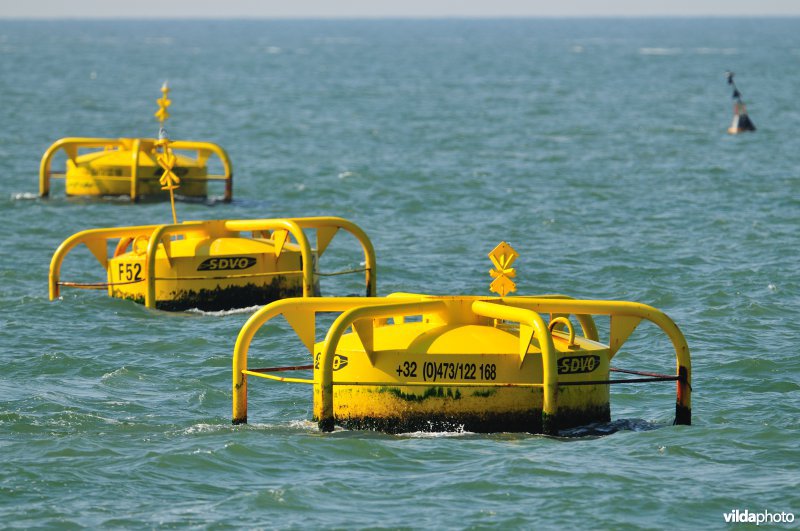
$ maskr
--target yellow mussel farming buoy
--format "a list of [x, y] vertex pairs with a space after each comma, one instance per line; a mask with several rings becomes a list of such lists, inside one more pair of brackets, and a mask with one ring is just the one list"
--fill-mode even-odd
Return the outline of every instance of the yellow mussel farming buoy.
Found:
[[[322, 431], [333, 431], [335, 424], [350, 429], [371, 429], [393, 433], [423, 431], [518, 432], [557, 434], [559, 430], [610, 420], [610, 384], [676, 381], [677, 391], [675, 424], [691, 424], [691, 367], [688, 346], [682, 333], [670, 318], [653, 307], [633, 302], [572, 299], [564, 295], [507, 296], [514, 288], [512, 263], [517, 253], [504, 242], [489, 255], [494, 264], [492, 288], [499, 296], [444, 296], [398, 293], [386, 297], [286, 299], [269, 304], [252, 315], [241, 330], [234, 346], [232, 380], [234, 424], [247, 423], [248, 377], [311, 385], [313, 389], [313, 416]], [[678, 365], [673, 375], [611, 368], [614, 356], [642, 321], [651, 321], [670, 338]], [[247, 351], [257, 331], [267, 322], [282, 315], [310, 353], [310, 364], [285, 367], [250, 368]], [[317, 341], [317, 315], [323, 313], [335, 316], [322, 341]], [[602, 342], [594, 318], [609, 318], [609, 338]], [[311, 378], [286, 375], [305, 370], [314, 373]], [[627, 374], [621, 379], [612, 378], [611, 372]]]
[[[60, 287], [107, 289], [109, 296], [143, 303], [146, 307], [174, 311], [194, 308], [211, 311], [262, 305], [286, 297], [308, 297], [318, 295], [320, 291], [318, 261], [339, 230], [351, 233], [363, 248], [363, 266], [327, 275], [365, 272], [366, 296], [374, 296], [376, 292], [375, 253], [368, 236], [355, 224], [339, 217], [307, 217], [303, 218], [195, 221], [169, 224], [93, 229], [80, 232], [66, 239], [55, 252], [51, 261], [49, 277], [50, 300], [60, 297]], [[60, 279], [62, 263], [72, 250], [81, 244], [85, 245], [106, 270], [107, 282], [65, 282]], [[316, 248], [311, 247], [306, 230], [316, 232]]]
[[[178, 222], [175, 206], [175, 191], [185, 185], [175, 171], [178, 160], [173, 151], [174, 143], [163, 133], [154, 145], [153, 158], [161, 170], [157, 180], [162, 190], [169, 192], [173, 223], [169, 224], [90, 229], [67, 238], [56, 250], [51, 261], [49, 276], [49, 293], [51, 301], [59, 297], [61, 287], [107, 289], [110, 296], [142, 303], [149, 308], [173, 311], [194, 309], [213, 311], [261, 305], [287, 297], [313, 297], [320, 293], [318, 261], [340, 229], [351, 234], [360, 242], [364, 255], [363, 267], [327, 274], [331, 275], [364, 272], [367, 298], [376, 295], [376, 270], [374, 249], [366, 233], [354, 223], [339, 217], [318, 217]], [[81, 243], [86, 246], [106, 271], [107, 282], [69, 282], [61, 280], [61, 270], [65, 257]], [[315, 231], [316, 249], [312, 248], [305, 231]]]
[[[73, 137], [59, 139], [48, 148], [42, 157], [39, 174], [39, 197], [49, 197], [51, 189], [51, 178], [65, 178], [65, 195], [70, 196], [129, 196], [132, 202], [144, 197], [164, 199], [168, 197], [160, 183], [161, 167], [157, 161], [158, 143], [165, 136], [164, 123], [169, 116], [166, 108], [172, 103], [167, 97], [170, 87], [165, 83], [162, 87], [162, 97], [158, 99], [159, 109], [155, 114], [160, 123], [159, 139], [149, 138], [83, 138]], [[224, 202], [231, 202], [233, 182], [232, 164], [225, 150], [215, 143], [200, 141], [175, 140], [170, 142], [172, 150], [177, 150], [173, 171], [182, 180], [181, 195], [194, 198], [207, 198], [210, 181], [224, 181]], [[64, 172], [52, 171], [53, 159], [62, 150], [66, 155], [66, 167]], [[210, 174], [208, 168], [208, 163], [213, 154], [222, 167], [222, 174]]]

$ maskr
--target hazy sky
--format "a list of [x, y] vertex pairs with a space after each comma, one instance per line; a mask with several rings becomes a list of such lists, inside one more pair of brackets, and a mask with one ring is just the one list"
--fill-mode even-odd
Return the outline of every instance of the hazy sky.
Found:
[[288, 18], [466, 17], [636, 16], [800, 16], [800, 0], [671, 0], [667, 1], [635, 0], [281, 0], [133, 0], [0, 0], [0, 18], [274, 18]]

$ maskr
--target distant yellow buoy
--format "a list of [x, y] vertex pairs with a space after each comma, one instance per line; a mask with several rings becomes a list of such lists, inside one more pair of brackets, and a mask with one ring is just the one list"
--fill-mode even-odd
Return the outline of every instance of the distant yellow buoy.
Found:
[[[157, 100], [159, 107], [155, 114], [160, 124], [159, 138], [86, 138], [78, 137], [62, 138], [51, 145], [42, 157], [39, 174], [39, 196], [46, 197], [50, 196], [52, 178], [65, 178], [65, 192], [67, 196], [129, 196], [133, 202], [142, 197], [166, 197], [173, 194], [175, 189], [162, 186], [163, 168], [159, 162], [159, 156], [164, 156], [165, 136], [164, 123], [170, 117], [167, 109], [172, 103], [168, 96], [169, 88], [166, 81], [161, 89], [162, 97]], [[231, 202], [233, 181], [232, 164], [225, 150], [218, 145], [210, 142], [176, 140], [168, 141], [169, 149], [172, 154], [170, 176], [174, 185], [176, 179], [182, 181], [180, 194], [187, 197], [207, 198], [209, 182], [224, 181], [224, 201]], [[52, 171], [53, 157], [63, 151], [66, 155], [66, 167], [64, 172]], [[223, 169], [223, 174], [209, 174], [207, 164], [212, 155], [218, 159]]]
[[[264, 304], [287, 297], [312, 297], [320, 294], [319, 278], [326, 274], [319, 271], [319, 259], [340, 229], [355, 237], [363, 250], [363, 267], [337, 273], [365, 273], [366, 296], [376, 295], [376, 271], [374, 250], [367, 234], [352, 222], [336, 217], [311, 217], [243, 220], [192, 221], [173, 224], [93, 229], [77, 233], [64, 241], [52, 256], [49, 278], [50, 300], [58, 298], [62, 287], [106, 289], [111, 297], [133, 300], [150, 308], [175, 311], [196, 308], [203, 310], [223, 310]], [[106, 271], [106, 282], [61, 281], [62, 265], [68, 254], [82, 244], [86, 246]], [[312, 248], [306, 230], [316, 232], [316, 248]]]
[[169, 117], [167, 109], [172, 103], [168, 98], [169, 88], [166, 80], [161, 87], [162, 97], [156, 100], [159, 107], [154, 115], [158, 119], [162, 129], [165, 122]]

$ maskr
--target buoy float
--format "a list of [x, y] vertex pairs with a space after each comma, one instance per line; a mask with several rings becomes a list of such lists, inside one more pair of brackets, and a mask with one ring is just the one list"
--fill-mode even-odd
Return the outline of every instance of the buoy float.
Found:
[[726, 74], [728, 84], [732, 86], [733, 91], [732, 96], [734, 100], [734, 113], [731, 125], [728, 129], [728, 134], [737, 134], [741, 132], [756, 131], [756, 127], [748, 116], [746, 106], [742, 100], [740, 92], [733, 81], [734, 73], [729, 71]]
[[[136, 201], [143, 197], [167, 198], [158, 182], [162, 170], [156, 160], [158, 139], [148, 138], [70, 138], [57, 139], [45, 152], [40, 163], [39, 182], [39, 196], [49, 197], [52, 178], [61, 177], [65, 178], [65, 195], [70, 196], [130, 196], [131, 201]], [[209, 181], [224, 181], [224, 201], [231, 202], [233, 181], [232, 164], [225, 150], [215, 143], [183, 140], [170, 141], [172, 149], [177, 150], [174, 171], [182, 180], [181, 196], [207, 198]], [[165, 135], [164, 124], [169, 115], [166, 108], [172, 103], [168, 98], [169, 87], [166, 82], [162, 87], [162, 96], [158, 101], [159, 109], [155, 114], [160, 122], [160, 137]], [[51, 170], [53, 157], [61, 150], [67, 155], [65, 172], [55, 172]], [[223, 174], [209, 174], [207, 164], [212, 155], [216, 156], [223, 168]]]
[[[336, 425], [351, 429], [373, 429], [392, 433], [422, 431], [521, 432], [556, 434], [562, 429], [610, 420], [610, 384], [667, 381], [677, 381], [676, 424], [691, 424], [691, 368], [689, 351], [684, 336], [670, 318], [654, 307], [632, 302], [573, 299], [562, 295], [506, 296], [515, 289], [511, 264], [517, 255], [509, 245], [501, 244], [489, 255], [494, 264], [492, 289], [501, 296], [444, 296], [398, 293], [379, 298], [338, 298], [286, 299], [269, 304], [252, 315], [240, 332], [234, 348], [232, 382], [234, 424], [247, 423], [248, 376], [313, 386], [313, 416], [322, 431], [332, 431]], [[660, 374], [611, 368], [611, 361], [641, 321], [652, 321], [671, 339], [678, 365], [675, 374]], [[285, 367], [249, 368], [248, 351], [255, 333], [266, 323], [282, 314], [312, 355], [310, 364]], [[316, 342], [316, 315], [322, 311], [338, 314], [321, 342]], [[610, 318], [608, 341], [600, 342], [594, 319], [599, 316]], [[313, 370], [312, 379], [279, 375], [288, 371]], [[611, 379], [611, 371], [629, 374], [625, 379]]]
[[[107, 289], [109, 296], [139, 302], [150, 308], [177, 311], [195, 308], [211, 311], [262, 305], [281, 298], [320, 295], [319, 278], [323, 275], [318, 268], [319, 259], [339, 229], [352, 234], [361, 244], [363, 251], [363, 267], [328, 275], [364, 272], [367, 298], [376, 294], [375, 253], [368, 236], [354, 223], [338, 217], [308, 217], [302, 218], [197, 221], [169, 224], [93, 229], [80, 232], [66, 239], [55, 252], [50, 263], [49, 292], [51, 301], [59, 297], [61, 287]], [[68, 253], [83, 243], [106, 270], [107, 282], [65, 282], [60, 280], [62, 264]], [[316, 249], [312, 248], [304, 230], [316, 231]]]
[[[195, 308], [202, 310], [222, 310], [260, 305], [286, 297], [320, 295], [318, 261], [340, 229], [351, 233], [361, 245], [364, 255], [363, 267], [327, 275], [364, 272], [367, 298], [376, 295], [375, 251], [366, 233], [353, 223], [339, 217], [319, 217], [178, 222], [175, 206], [175, 191], [181, 187], [181, 179], [175, 172], [177, 159], [172, 150], [173, 144], [162, 130], [152, 155], [162, 171], [159, 181], [161, 189], [169, 192], [173, 222], [169, 224], [93, 229], [80, 232], [66, 239], [55, 252], [51, 261], [49, 277], [50, 300], [59, 298], [61, 286], [92, 289], [107, 289], [110, 296], [143, 303], [146, 307], [174, 311]], [[106, 270], [107, 282], [66, 282], [60, 280], [63, 261], [72, 250], [83, 243]], [[316, 231], [316, 249], [312, 249], [304, 230]], [[111, 241], [117, 241], [113, 253], [109, 253]]]

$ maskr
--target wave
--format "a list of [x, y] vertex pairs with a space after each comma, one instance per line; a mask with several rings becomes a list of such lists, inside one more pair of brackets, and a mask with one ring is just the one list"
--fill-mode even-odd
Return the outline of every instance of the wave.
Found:
[[197, 308], [193, 308], [185, 311], [186, 313], [190, 313], [202, 315], [207, 316], [223, 316], [247, 313], [253, 313], [261, 308], [263, 306], [257, 305], [248, 307], [238, 308], [227, 310], [211, 311], [207, 311], [201, 310]]

